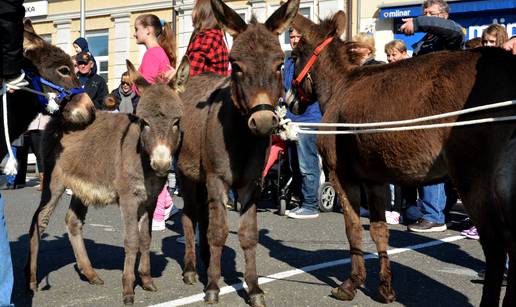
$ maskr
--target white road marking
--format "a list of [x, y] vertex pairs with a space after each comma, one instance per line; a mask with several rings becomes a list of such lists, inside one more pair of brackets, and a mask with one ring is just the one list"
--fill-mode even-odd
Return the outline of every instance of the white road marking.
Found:
[[[350, 258], [326, 262], [303, 267], [299, 269], [295, 269], [274, 274], [264, 277], [260, 277], [258, 281], [260, 285], [279, 280], [288, 278], [297, 275], [326, 268], [350, 263]], [[465, 236], [458, 235], [460, 236], [454, 236], [448, 237], [438, 240], [412, 245], [402, 248], [397, 248], [389, 250], [387, 254], [392, 255], [399, 254], [404, 252], [411, 251], [460, 240], [465, 238]], [[181, 306], [201, 301], [204, 299], [204, 293], [200, 293], [191, 296], [150, 306], [151, 307], [166, 307]], [[247, 288], [247, 286], [244, 282], [222, 287], [220, 290], [220, 296]], [[377, 253], [373, 253], [364, 255], [365, 260], [377, 258]]]

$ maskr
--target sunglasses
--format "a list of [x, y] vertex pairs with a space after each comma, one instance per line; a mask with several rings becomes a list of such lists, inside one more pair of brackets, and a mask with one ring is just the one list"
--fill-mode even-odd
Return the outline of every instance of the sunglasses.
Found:
[[122, 86], [126, 85], [130, 86], [131, 84], [128, 82], [122, 81], [121, 84]]

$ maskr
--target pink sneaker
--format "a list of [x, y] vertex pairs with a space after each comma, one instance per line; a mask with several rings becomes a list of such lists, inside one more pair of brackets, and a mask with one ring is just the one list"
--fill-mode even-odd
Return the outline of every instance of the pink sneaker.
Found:
[[[172, 198], [171, 198], [166, 185], [165, 185], [162, 191], [159, 195], [157, 201], [156, 207], [153, 216], [153, 230], [165, 230], [165, 222], [167, 218], [167, 209], [173, 206]], [[168, 215], [170, 216], [170, 210], [168, 210]]]
[[479, 239], [479, 235], [477, 230], [475, 226], [472, 226], [472, 227], [468, 229], [461, 232], [461, 234], [465, 236], [470, 239], [477, 240]]

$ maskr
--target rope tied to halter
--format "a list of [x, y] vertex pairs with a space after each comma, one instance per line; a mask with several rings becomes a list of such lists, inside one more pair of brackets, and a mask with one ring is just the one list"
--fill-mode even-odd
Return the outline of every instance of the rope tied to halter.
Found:
[[[483, 118], [471, 120], [432, 124], [422, 124], [406, 126], [401, 125], [411, 124], [445, 118], [487, 110], [516, 105], [516, 100], [501, 102], [435, 115], [406, 120], [365, 123], [311, 123], [293, 122], [289, 120], [283, 120], [286, 113], [286, 107], [278, 108], [277, 114], [280, 118], [280, 126], [277, 133], [283, 140], [296, 140], [299, 134], [334, 135], [345, 135], [366, 134], [386, 132], [412, 131], [418, 130], [467, 126], [481, 124], [501, 122], [516, 121], [516, 115], [510, 116]], [[331, 128], [349, 128], [342, 130], [333, 130], [317, 131], [310, 128], [322, 128], [320, 127]]]
[[[2, 86], [2, 90], [0, 93], [2, 97], [3, 118], [4, 136], [9, 156], [3, 172], [7, 175], [17, 175], [17, 162], [12, 150], [9, 132], [7, 102], [7, 92], [12, 89], [15, 90], [22, 90], [36, 94], [40, 103], [45, 106], [47, 111], [52, 114], [59, 110], [59, 102], [74, 95], [85, 92], [84, 88], [74, 88], [67, 90], [37, 75], [29, 75], [28, 77], [22, 69], [22, 73], [16, 80], [9, 82], [3, 79]], [[41, 84], [45, 85], [57, 91], [59, 93], [49, 92], [43, 92]], [[34, 89], [27, 86], [26, 76], [34, 88]]]

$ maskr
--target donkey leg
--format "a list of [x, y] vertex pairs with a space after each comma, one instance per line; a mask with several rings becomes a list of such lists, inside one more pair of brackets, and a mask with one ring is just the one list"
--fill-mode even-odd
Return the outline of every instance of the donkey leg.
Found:
[[181, 187], [183, 194], [184, 205], [181, 220], [183, 226], [183, 230], [185, 238], [185, 249], [183, 274], [183, 281], [185, 284], [192, 285], [197, 282], [196, 255], [195, 242], [195, 229], [197, 222], [196, 211], [196, 207], [203, 204], [198, 204], [196, 196], [198, 192], [196, 188], [196, 184], [187, 178], [183, 177], [181, 181]]
[[385, 210], [388, 199], [386, 197], [387, 186], [383, 185], [368, 185], [366, 189], [368, 200], [370, 216], [370, 235], [376, 245], [379, 257], [380, 267], [379, 277], [380, 281], [379, 289], [379, 293], [383, 302], [388, 303], [394, 302], [396, 298], [394, 289], [392, 287], [392, 276], [389, 259], [387, 254], [389, 235], [389, 231], [385, 217]]
[[353, 300], [356, 294], [356, 289], [364, 284], [366, 277], [366, 272], [363, 254], [362, 239], [362, 233], [363, 229], [360, 220], [359, 211], [360, 213], [360, 187], [356, 184], [345, 182], [343, 187], [338, 180], [333, 180], [338, 177], [335, 174], [330, 176], [332, 183], [338, 191], [343, 210], [347, 237], [350, 244], [351, 264], [351, 272], [349, 277], [338, 287], [332, 289], [331, 292], [334, 297], [341, 300]]
[[207, 269], [208, 281], [205, 291], [205, 302], [209, 304], [218, 303], [220, 289], [218, 285], [218, 281], [221, 275], [221, 259], [222, 251], [226, 241], [229, 232], [227, 222], [227, 215], [226, 208], [223, 201], [228, 193], [227, 189], [222, 181], [218, 178], [214, 176], [208, 176], [207, 180], [208, 198], [209, 218], [207, 239], [210, 249], [210, 256], [208, 270]]
[[84, 244], [83, 233], [82, 231], [86, 214], [88, 209], [76, 196], [72, 196], [69, 209], [66, 215], [65, 219], [70, 242], [72, 246], [77, 262], [78, 267], [80, 271], [88, 280], [90, 284], [100, 285], [105, 284], [92, 267]]
[[[58, 174], [54, 175], [49, 184], [45, 184], [40, 203], [38, 208], [34, 214], [29, 231], [30, 242], [27, 262], [25, 268], [26, 281], [28, 289], [33, 291], [37, 291], [37, 259], [39, 248], [39, 240], [46, 229], [50, 218], [60, 197], [64, 191], [65, 187], [60, 179]], [[49, 174], [52, 172], [46, 172]]]
[[151, 276], [150, 249], [151, 242], [152, 238], [152, 226], [151, 217], [155, 209], [156, 199], [153, 199], [151, 203], [146, 206], [141, 206], [138, 210], [139, 222], [138, 226], [139, 230], [139, 245], [140, 255], [139, 266], [138, 270], [142, 283], [142, 289], [149, 291], [159, 291], [155, 285]]
[[238, 231], [241, 248], [242, 248], [244, 252], [246, 265], [244, 278], [248, 286], [248, 291], [252, 307], [262, 307], [266, 306], [263, 290], [259, 287], [256, 266], [256, 248], [258, 241], [257, 214], [256, 209], [256, 205], [253, 199], [252, 203], [246, 206], [241, 214], [239, 232]]
[[122, 277], [123, 293], [123, 301], [125, 305], [130, 305], [134, 304], [135, 265], [137, 253], [139, 248], [138, 214], [138, 203], [133, 199], [127, 198], [123, 206], [121, 206], [122, 219], [124, 226], [124, 240], [125, 256], [123, 273]]

